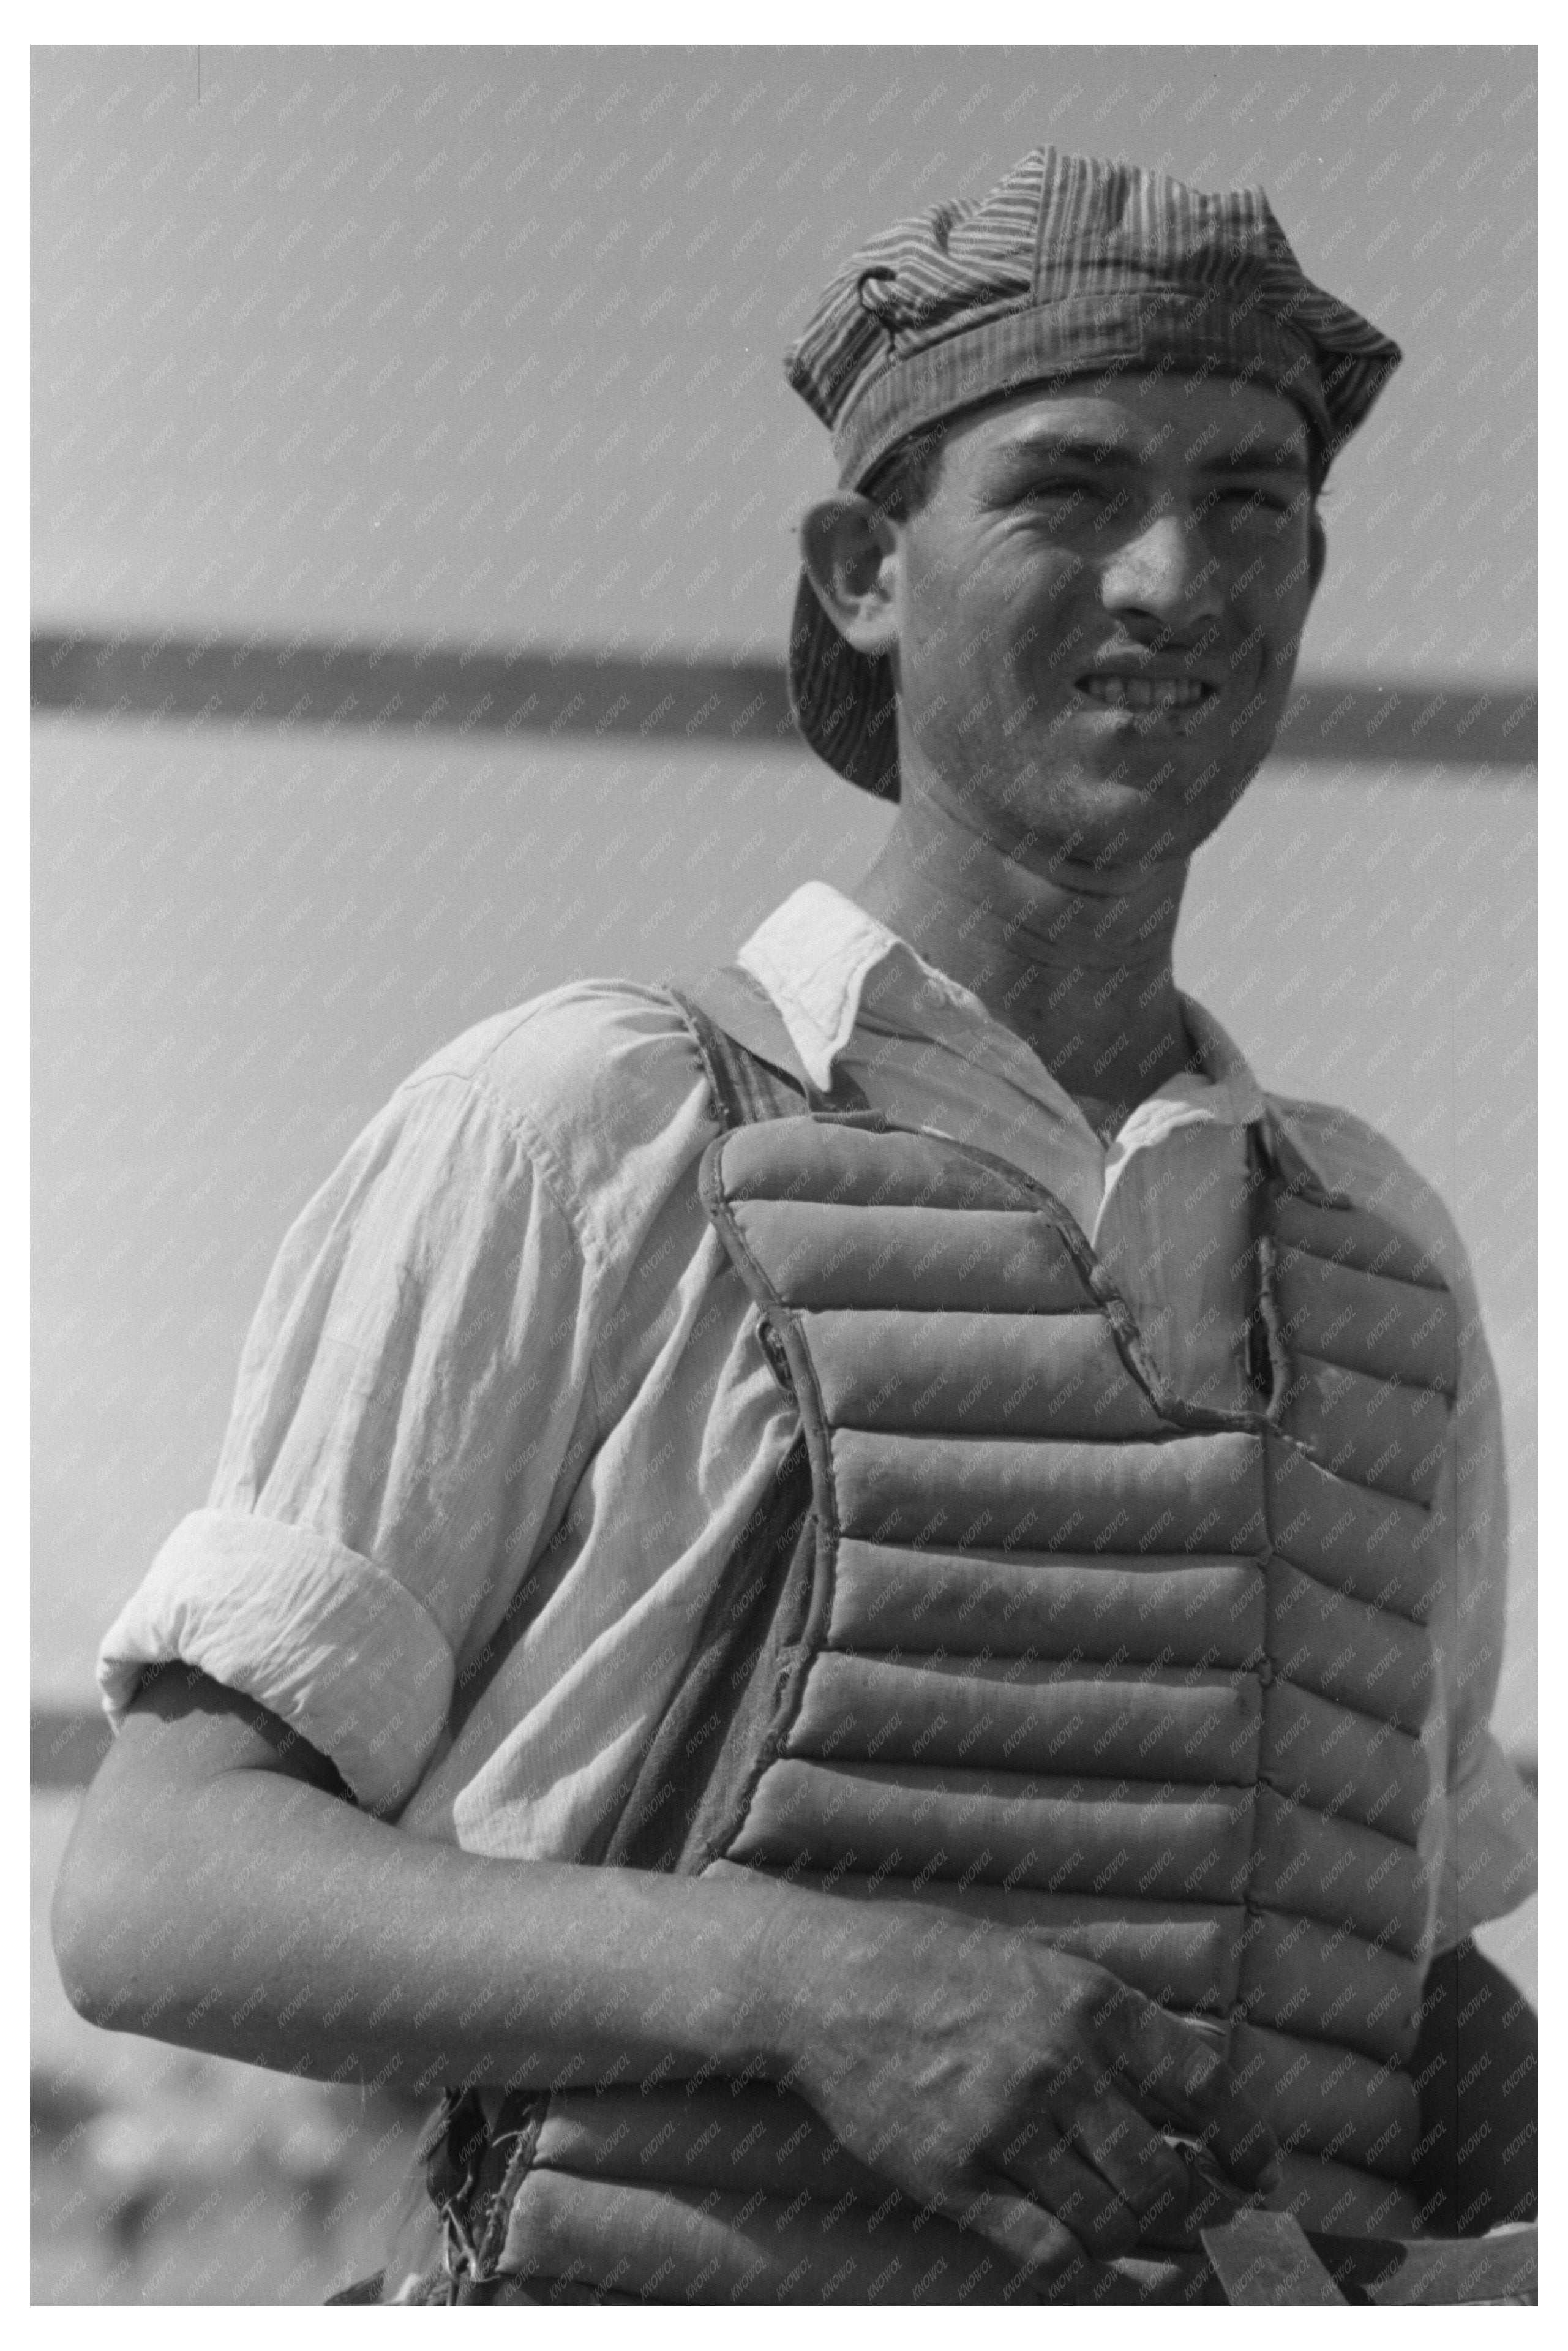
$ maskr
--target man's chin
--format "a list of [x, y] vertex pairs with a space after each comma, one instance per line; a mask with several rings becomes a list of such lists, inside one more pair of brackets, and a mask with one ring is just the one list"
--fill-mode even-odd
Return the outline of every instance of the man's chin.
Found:
[[1093, 873], [1146, 870], [1189, 857], [1224, 820], [1246, 789], [1248, 776], [1205, 775], [1198, 762], [1177, 762], [1165, 759], [1114, 762], [1109, 774], [1095, 774], [1080, 765], [1068, 776], [1024, 769], [1001, 797], [1017, 852], [1034, 863], [1043, 860], [1061, 871], [1071, 866]]

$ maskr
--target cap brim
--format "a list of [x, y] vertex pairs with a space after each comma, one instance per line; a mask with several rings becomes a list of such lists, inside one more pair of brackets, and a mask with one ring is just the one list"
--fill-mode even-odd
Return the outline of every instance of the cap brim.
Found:
[[836, 629], [816, 595], [806, 572], [801, 572], [789, 642], [789, 692], [794, 723], [813, 751], [850, 782], [877, 797], [896, 801], [900, 795], [895, 695], [890, 664], [885, 657], [862, 655]]

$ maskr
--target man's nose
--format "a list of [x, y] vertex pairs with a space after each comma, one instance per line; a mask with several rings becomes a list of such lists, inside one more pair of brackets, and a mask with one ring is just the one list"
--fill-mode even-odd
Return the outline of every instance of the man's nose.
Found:
[[1130, 616], [1141, 611], [1164, 626], [1186, 625], [1220, 614], [1225, 607], [1220, 563], [1190, 508], [1153, 516], [1118, 545], [1102, 569], [1102, 595], [1107, 609]]

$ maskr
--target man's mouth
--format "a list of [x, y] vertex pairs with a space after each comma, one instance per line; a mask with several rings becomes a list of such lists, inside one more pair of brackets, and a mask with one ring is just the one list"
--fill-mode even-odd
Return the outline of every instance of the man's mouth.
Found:
[[1196, 708], [1216, 690], [1193, 679], [1156, 679], [1112, 674], [1090, 674], [1075, 681], [1077, 692], [1103, 706], [1143, 712], [1172, 712]]

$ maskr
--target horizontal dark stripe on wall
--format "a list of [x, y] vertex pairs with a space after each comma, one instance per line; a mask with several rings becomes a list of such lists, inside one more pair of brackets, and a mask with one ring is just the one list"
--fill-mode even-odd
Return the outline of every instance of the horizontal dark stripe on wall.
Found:
[[[30, 1713], [30, 1785], [36, 1789], [83, 1788], [89, 1782], [112, 1740], [105, 1719], [99, 1709], [34, 1706]], [[1534, 1751], [1515, 1751], [1511, 1761], [1533, 1793], [1537, 1784], [1537, 1765]]]
[[[81, 632], [32, 637], [31, 700], [34, 710], [246, 726], [439, 730], [444, 734], [533, 734], [757, 746], [793, 741], [782, 668], [771, 663], [639, 658], [617, 653], [524, 650], [512, 654], [394, 642], [340, 641], [117, 636], [106, 639]], [[1281, 752], [1304, 758], [1527, 768], [1537, 760], [1537, 693], [1532, 685], [1469, 682], [1455, 684], [1312, 683], [1296, 693], [1281, 734]]]

